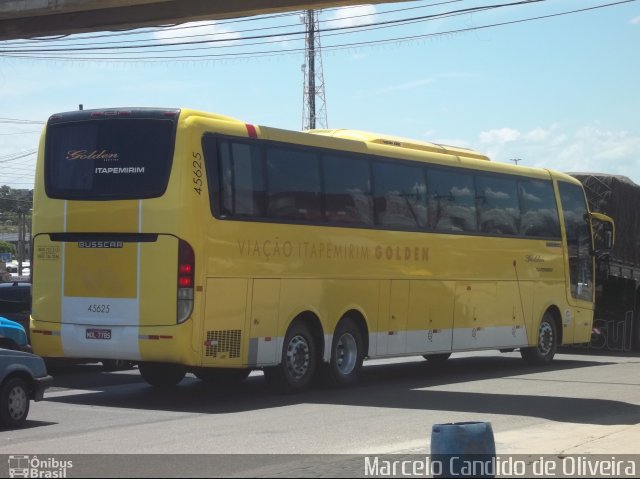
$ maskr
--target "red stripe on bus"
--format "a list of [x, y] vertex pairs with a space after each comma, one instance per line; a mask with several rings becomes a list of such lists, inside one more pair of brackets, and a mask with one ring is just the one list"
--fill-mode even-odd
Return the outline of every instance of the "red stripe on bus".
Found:
[[42, 334], [47, 336], [51, 336], [53, 335], [53, 331], [41, 330], [35, 330], [31, 332], [34, 334]]
[[257, 132], [255, 126], [251, 124], [245, 124], [248, 134], [250, 138], [257, 138]]

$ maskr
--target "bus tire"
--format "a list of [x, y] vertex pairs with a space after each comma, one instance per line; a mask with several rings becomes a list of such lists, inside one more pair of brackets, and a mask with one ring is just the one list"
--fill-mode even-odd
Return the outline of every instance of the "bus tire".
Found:
[[556, 322], [551, 314], [547, 311], [541, 320], [538, 332], [537, 346], [533, 347], [520, 348], [520, 352], [523, 359], [528, 362], [536, 364], [547, 364], [552, 361], [557, 351], [558, 345], [558, 337]]
[[339, 322], [334, 333], [331, 348], [331, 358], [328, 364], [323, 365], [323, 379], [326, 384], [333, 387], [344, 387], [354, 384], [359, 378], [364, 358], [364, 342], [361, 330], [355, 322], [349, 318], [345, 318]]
[[21, 377], [13, 377], [5, 383], [0, 391], [0, 425], [12, 428], [20, 427], [25, 421], [29, 412], [30, 402], [30, 392], [28, 384]]
[[220, 368], [198, 368], [192, 372], [195, 376], [209, 386], [230, 386], [237, 385], [244, 381], [249, 375], [251, 371], [250, 369]]
[[451, 353], [439, 353], [435, 354], [431, 354], [423, 355], [423, 358], [430, 362], [438, 364], [443, 363], [447, 361], [451, 355]]
[[282, 350], [281, 363], [277, 366], [264, 368], [264, 374], [269, 387], [277, 393], [289, 393], [298, 392], [308, 388], [312, 381], [317, 368], [317, 359], [316, 346], [312, 335], [307, 325], [300, 320], [296, 320], [290, 326], [286, 334]]
[[141, 362], [138, 367], [141, 375], [147, 383], [155, 387], [167, 388], [175, 386], [183, 379], [186, 373], [186, 369], [182, 366], [177, 364], [163, 363]]

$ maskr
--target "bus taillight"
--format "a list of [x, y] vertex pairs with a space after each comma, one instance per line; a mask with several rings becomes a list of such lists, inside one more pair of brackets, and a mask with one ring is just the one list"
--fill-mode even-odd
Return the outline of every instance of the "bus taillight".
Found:
[[177, 323], [181, 323], [187, 320], [190, 316], [193, 310], [195, 272], [195, 256], [192, 247], [185, 241], [179, 239], [178, 270]]

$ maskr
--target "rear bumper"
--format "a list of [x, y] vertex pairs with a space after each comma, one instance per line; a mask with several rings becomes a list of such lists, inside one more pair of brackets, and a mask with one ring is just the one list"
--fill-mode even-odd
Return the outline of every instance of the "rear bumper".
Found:
[[[178, 325], [145, 327], [141, 326], [89, 325], [38, 321], [31, 317], [31, 332], [33, 350], [37, 355], [48, 358], [89, 359], [98, 361], [108, 359], [135, 361], [164, 362], [188, 365], [199, 365], [199, 356], [192, 343], [192, 320]], [[109, 330], [103, 339], [90, 338], [86, 331], [91, 329]]]

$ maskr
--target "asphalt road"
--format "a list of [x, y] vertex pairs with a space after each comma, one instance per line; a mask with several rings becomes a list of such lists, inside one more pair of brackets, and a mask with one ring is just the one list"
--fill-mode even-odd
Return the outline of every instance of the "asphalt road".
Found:
[[[417, 358], [366, 362], [361, 381], [350, 389], [336, 390], [318, 388], [293, 396], [277, 396], [268, 390], [261, 372], [255, 372], [235, 390], [217, 391], [188, 375], [176, 389], [163, 391], [144, 384], [136, 370], [105, 374], [97, 364], [59, 368], [53, 371], [55, 381], [42, 402], [32, 403], [29, 418], [24, 429], [0, 432], [0, 453], [63, 457], [67, 454], [118, 454], [114, 456], [86, 456], [84, 472], [93, 471], [98, 475], [107, 465], [124, 467], [134, 476], [206, 476], [349, 475], [345, 457], [315, 456], [322, 464], [300, 466], [300, 455], [333, 454], [374, 455], [397, 454], [428, 454], [432, 424], [469, 421], [487, 421], [492, 424], [498, 454], [640, 454], [640, 357], [628, 356], [559, 355], [548, 368], [526, 366], [517, 353], [489, 353], [457, 354], [440, 366]], [[121, 454], [149, 454], [146, 464], [135, 465], [136, 457]], [[217, 455], [206, 456], [174, 456], [185, 454]], [[274, 454], [278, 456], [254, 456], [258, 454]], [[81, 471], [79, 463], [73, 472]]]

